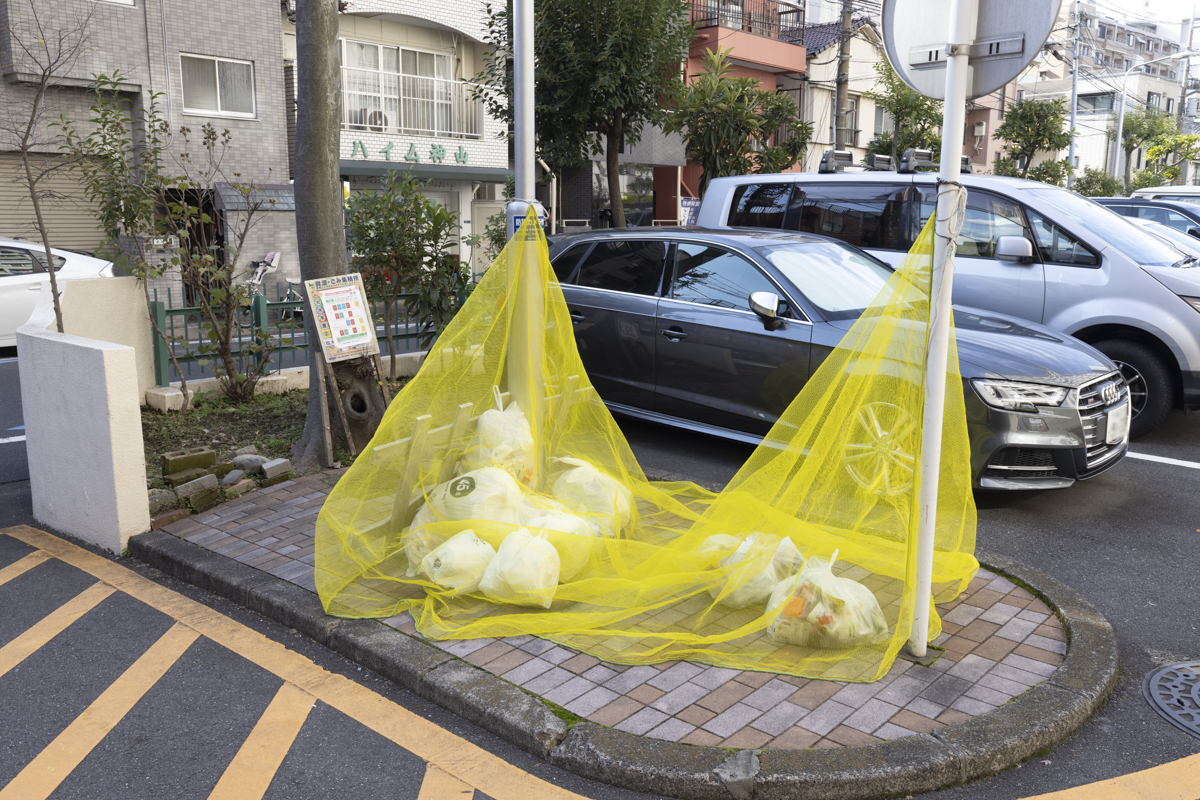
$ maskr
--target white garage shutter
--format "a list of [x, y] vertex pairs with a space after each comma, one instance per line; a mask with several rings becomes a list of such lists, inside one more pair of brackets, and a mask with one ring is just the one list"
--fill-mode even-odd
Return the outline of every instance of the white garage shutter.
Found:
[[[91, 252], [100, 247], [104, 237], [90, 211], [74, 173], [63, 170], [46, 179], [43, 185], [62, 196], [63, 200], [42, 203], [42, 212], [47, 224], [51, 246]], [[0, 237], [40, 240], [33, 208], [24, 178], [25, 173], [20, 156], [14, 153], [0, 153]]]

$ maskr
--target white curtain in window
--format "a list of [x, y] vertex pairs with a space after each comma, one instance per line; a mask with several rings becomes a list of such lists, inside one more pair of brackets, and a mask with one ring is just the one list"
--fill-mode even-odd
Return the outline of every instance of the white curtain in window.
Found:
[[244, 63], [221, 61], [217, 63], [218, 71], [220, 106], [222, 112], [250, 114], [254, 113], [254, 90], [252, 65]]
[[181, 56], [184, 99], [185, 108], [196, 110], [218, 111], [217, 82], [215, 72], [215, 64], [213, 60]]

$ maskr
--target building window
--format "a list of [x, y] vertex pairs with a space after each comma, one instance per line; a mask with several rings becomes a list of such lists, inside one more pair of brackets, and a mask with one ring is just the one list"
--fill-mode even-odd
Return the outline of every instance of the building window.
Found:
[[1151, 108], [1157, 109], [1160, 107], [1161, 95], [1157, 93], [1150, 92], [1147, 96], [1147, 106]]
[[254, 65], [250, 62], [191, 55], [180, 55], [185, 113], [250, 118], [255, 117]]
[[1174, 101], [1173, 98], [1167, 98], [1165, 111], [1169, 114], [1173, 112], [1173, 105]]
[[874, 132], [876, 135], [885, 134], [892, 134], [895, 129], [895, 121], [893, 115], [887, 110], [877, 103], [875, 109], [875, 125]]
[[1087, 44], [1081, 47], [1081, 56], [1088, 56], [1090, 53], [1090, 48]]
[[1113, 102], [1114, 98], [1112, 94], [1099, 94], [1095, 95], [1083, 95], [1079, 96], [1077, 109], [1080, 114], [1110, 113], [1113, 108]]
[[412, 134], [479, 137], [479, 124], [477, 103], [464, 82], [452, 80], [452, 55], [342, 39], [343, 124], [353, 130], [399, 131]]
[[1107, 27], [1104, 25], [1098, 25], [1098, 37], [1102, 39], [1108, 38]]
[[1176, 75], [1176, 71], [1172, 70], [1169, 73], [1169, 79], [1171, 80], [1175, 80], [1177, 76]]

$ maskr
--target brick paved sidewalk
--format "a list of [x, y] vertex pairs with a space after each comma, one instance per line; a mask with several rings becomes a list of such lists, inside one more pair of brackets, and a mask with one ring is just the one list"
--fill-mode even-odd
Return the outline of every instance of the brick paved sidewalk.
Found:
[[[671, 741], [736, 748], [831, 748], [862, 745], [929, 731], [994, 709], [1050, 676], [1066, 654], [1066, 635], [1059, 621], [1039, 599], [1003, 578], [982, 569], [959, 599], [940, 607], [944, 634], [936, 641], [946, 652], [929, 668], [898, 659], [886, 676], [873, 684], [848, 684], [674, 662], [650, 666], [619, 666], [531, 636], [430, 643], [594, 722], [628, 732]], [[315, 518], [340, 471], [289, 481], [249, 494], [203, 514], [172, 523], [163, 530], [313, 591]], [[418, 637], [411, 616], [406, 612], [385, 622]]]

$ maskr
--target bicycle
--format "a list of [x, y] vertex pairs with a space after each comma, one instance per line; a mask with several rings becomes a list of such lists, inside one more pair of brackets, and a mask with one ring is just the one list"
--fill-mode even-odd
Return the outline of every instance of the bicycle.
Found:
[[[263, 260], [252, 262], [250, 274], [245, 283], [249, 303], [240, 307], [238, 313], [238, 321], [240, 326], [244, 328], [250, 328], [254, 327], [253, 308], [253, 303], [256, 298], [264, 295], [264, 280], [266, 275], [276, 270], [281, 257], [279, 252], [271, 251]], [[289, 295], [291, 292], [291, 284], [289, 280]]]

